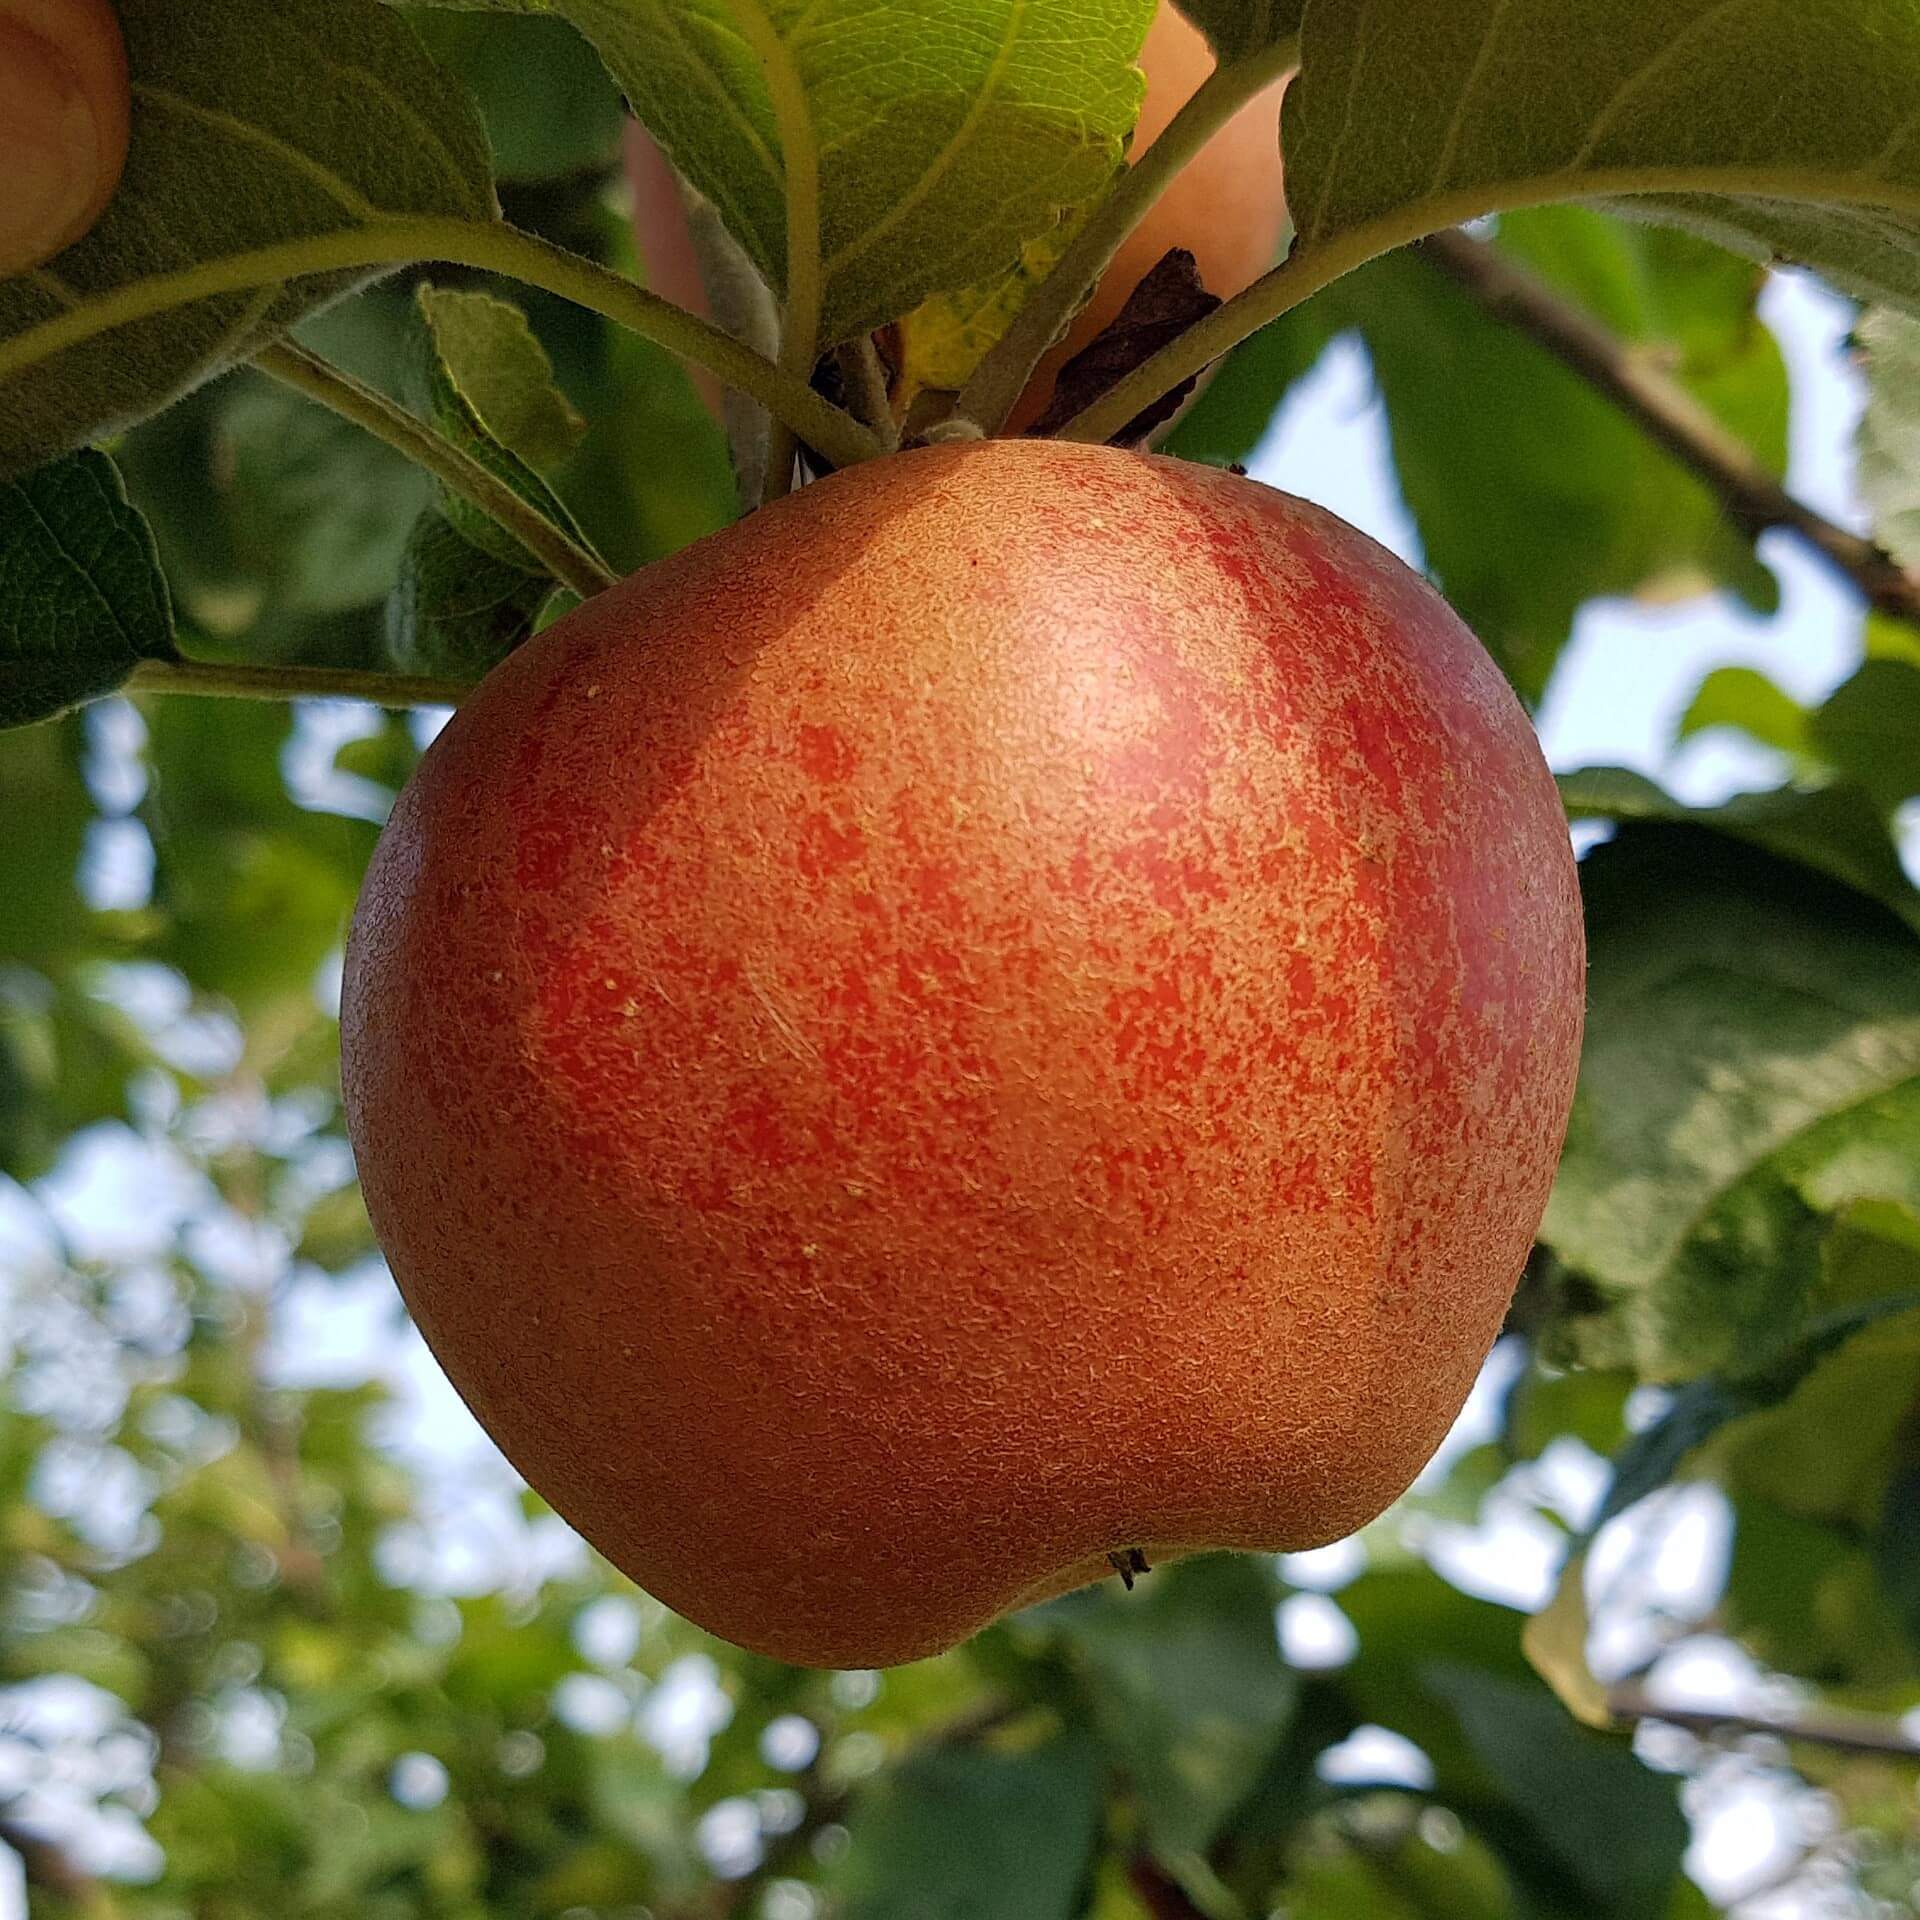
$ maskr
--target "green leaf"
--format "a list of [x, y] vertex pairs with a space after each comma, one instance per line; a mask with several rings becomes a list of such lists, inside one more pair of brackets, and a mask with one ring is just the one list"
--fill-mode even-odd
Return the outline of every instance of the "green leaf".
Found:
[[1577, 820], [1604, 820], [1620, 825], [1654, 822], [1695, 825], [1801, 864], [1881, 903], [1920, 932], [1920, 895], [1907, 876], [1881, 810], [1860, 787], [1844, 783], [1743, 794], [1718, 807], [1694, 808], [1677, 801], [1639, 773], [1619, 768], [1589, 768], [1559, 777], [1560, 794], [1570, 816]]
[[1302, 73], [1283, 110], [1289, 198], [1304, 254], [1347, 264], [1481, 214], [1552, 200], [1608, 199], [1766, 258], [1776, 254], [1806, 262], [1853, 291], [1910, 308], [1920, 303], [1920, 137], [1911, 114], [1920, 86], [1920, 16], [1903, 0], [1753, 0], [1738, 6], [1718, 0], [1449, 0], [1313, 0], [1305, 20]]
[[[477, 308], [457, 295], [450, 303], [424, 284], [417, 295], [432, 351], [426, 386], [426, 408], [438, 431], [581, 545], [588, 545], [571, 515], [536, 467], [503, 442], [481, 409], [485, 404], [515, 437], [547, 454], [571, 432], [572, 412], [552, 384], [550, 364], [532, 334], [516, 335], [506, 304], [473, 295], [485, 304]], [[506, 529], [463, 496], [442, 487], [439, 511], [470, 545], [499, 563], [545, 579], [546, 566]], [[442, 326], [460, 365], [451, 363], [441, 343]]]
[[1888, 812], [1920, 791], [1920, 666], [1896, 659], [1870, 659], [1812, 715], [1808, 724], [1809, 745], [1818, 756], [1867, 792]]
[[[1725, 584], [1763, 611], [1777, 604], [1777, 589], [1746, 537], [1728, 525], [1716, 497], [1589, 383], [1483, 309], [1420, 256], [1400, 252], [1340, 289], [1342, 310], [1365, 339], [1387, 413], [1401, 486], [1419, 529], [1428, 569], [1526, 698], [1538, 700], [1581, 606], [1596, 597], [1641, 594], [1667, 599]], [[1789, 387], [1778, 346], [1754, 314], [1760, 279], [1749, 264], [1684, 235], [1631, 225], [1582, 207], [1512, 213], [1500, 223], [1499, 249], [1607, 327], [1632, 350], [1658, 357], [1703, 405], [1777, 473], [1785, 468]]]
[[174, 964], [198, 991], [222, 996], [251, 1018], [272, 1010], [284, 1019], [283, 1045], [297, 1010], [302, 1021], [320, 1018], [312, 993], [317, 970], [342, 938], [376, 830], [372, 823], [306, 810], [289, 796], [279, 768], [296, 723], [291, 708], [271, 703], [170, 699], [148, 702], [150, 787], [140, 812], [156, 847], [155, 898], [165, 923], [150, 945], [150, 956]]
[[411, 461], [350, 422], [258, 374], [246, 371], [223, 391], [214, 451], [224, 495], [225, 532], [237, 567], [263, 594], [259, 617], [334, 614], [378, 605], [392, 588], [413, 522], [433, 497], [433, 483]]
[[1863, 353], [1867, 387], [1867, 403], [1858, 438], [1857, 488], [1870, 514], [1874, 539], [1905, 568], [1920, 568], [1920, 324], [1903, 312], [1881, 308], [1863, 315], [1854, 336]]
[[18, 479], [0, 480], [0, 729], [28, 724], [116, 690], [142, 659], [176, 659], [170, 602], [150, 527], [128, 499], [118, 471], [106, 455], [89, 449]]
[[967, 1745], [936, 1749], [909, 1760], [863, 1792], [848, 1821], [851, 1843], [839, 1879], [845, 1920], [1070, 1920], [1090, 1867], [1105, 1775], [1098, 1749], [1082, 1734], [1068, 1731], [1026, 1751]]
[[[1152, 15], [1152, 0], [1064, 0], [1040, 9], [1022, 0], [952, 0], [940, 9], [813, 0], [492, 0], [501, 11], [562, 11], [595, 43], [637, 113], [686, 177], [713, 205], [782, 298], [811, 283], [821, 290], [821, 345], [831, 345], [899, 318], [932, 294], [982, 282], [1012, 263], [1021, 246], [1106, 183], [1138, 112], [1143, 86], [1134, 62]], [[801, 235], [805, 255], [788, 260], [789, 232]]]
[[1909, 1453], [1889, 1480], [1883, 1500], [1874, 1547], [1874, 1560], [1883, 1586], [1912, 1643], [1920, 1648], [1920, 1464]]
[[1250, 1555], [1209, 1555], [1174, 1563], [1141, 1579], [1132, 1595], [1094, 1588], [1062, 1600], [1040, 1617], [1057, 1630], [1091, 1696], [1093, 1719], [1107, 1750], [1139, 1795], [1152, 1845], [1171, 1867], [1195, 1865], [1232, 1811], [1248, 1796], [1287, 1730], [1297, 1701], [1297, 1683], [1278, 1650], [1274, 1612], [1281, 1593], [1269, 1562]]
[[1568, 1270], [1548, 1348], [1665, 1381], [1758, 1364], [1796, 1339], [1820, 1284], [1819, 1250], [1831, 1215], [1868, 1198], [1920, 1205], [1920, 939], [1870, 899], [1723, 836], [1695, 828], [1637, 826], [1583, 862], [1590, 958], [1589, 1018], [1569, 1140], [1540, 1237]]
[[1455, 1711], [1467, 1739], [1500, 1791], [1500, 1802], [1465, 1810], [1501, 1851], [1534, 1898], [1569, 1916], [1610, 1916], [1614, 1920], [1639, 1920], [1661, 1909], [1677, 1875], [1690, 1835], [1674, 1781], [1645, 1767], [1625, 1739], [1580, 1726], [1540, 1687], [1444, 1661], [1429, 1669], [1427, 1683]]
[[519, 308], [486, 294], [423, 286], [418, 295], [421, 311], [446, 376], [476, 423], [502, 448], [537, 473], [548, 474], [570, 457], [586, 430], [586, 423], [554, 383], [552, 363]]
[[1181, 12], [1204, 33], [1218, 60], [1224, 63], [1278, 45], [1299, 33], [1306, 0], [1176, 0]]
[[1704, 678], [1677, 726], [1676, 736], [1681, 742], [1712, 729], [1730, 729], [1775, 750], [1794, 755], [1805, 755], [1808, 749], [1808, 714], [1803, 707], [1766, 675], [1750, 667], [1734, 666], [1715, 669]]
[[1374, 1722], [1406, 1737], [1427, 1756], [1448, 1799], [1498, 1800], [1499, 1785], [1462, 1728], [1455, 1708], [1431, 1684], [1436, 1666], [1464, 1666], [1526, 1685], [1533, 1677], [1520, 1642], [1526, 1618], [1509, 1607], [1466, 1595], [1422, 1563], [1371, 1569], [1339, 1592], [1338, 1602], [1359, 1635], [1360, 1655], [1339, 1677], [1355, 1722]]
[[134, 90], [133, 141], [122, 186], [94, 231], [40, 271], [0, 282], [0, 474], [16, 472], [153, 412], [354, 283], [354, 273], [315, 272], [114, 325], [67, 349], [40, 344], [29, 331], [79, 309], [111, 322], [126, 290], [153, 278], [200, 268], [261, 247], [365, 231], [404, 216], [449, 215], [485, 221], [495, 217], [486, 140], [465, 96], [389, 9], [372, 0], [120, 0]]
[[[569, 512], [537, 467], [562, 463], [585, 427], [553, 382], [551, 362], [517, 307], [483, 294], [447, 292], [423, 285], [416, 296], [431, 351], [425, 405], [439, 431], [584, 548], [591, 548]], [[513, 535], [463, 497], [442, 488], [438, 511], [424, 514], [414, 529], [388, 613], [388, 652], [407, 671], [468, 677], [482, 674], [532, 633], [556, 592], [547, 567]]]
[[534, 632], [542, 610], [555, 594], [555, 583], [543, 573], [533, 572], [476, 545], [437, 511], [424, 514], [414, 530], [388, 610], [388, 644], [394, 663], [406, 672], [477, 679]]
[[1735, 1485], [1729, 1489], [1735, 1528], [1727, 1579], [1719, 1610], [1719, 1625], [1770, 1667], [1823, 1687], [1901, 1687], [1911, 1676], [1916, 1642], [1891, 1603], [1891, 1588], [1851, 1530], [1789, 1512], [1763, 1497], [1744, 1497]]
[[475, 99], [490, 140], [497, 179], [508, 184], [544, 183], [610, 167], [617, 161], [624, 115], [620, 94], [594, 51], [564, 19], [535, 17], [484, 20], [420, 5], [399, 9], [439, 63], [456, 75]]
[[1820, 1318], [1792, 1348], [1761, 1369], [1700, 1380], [1679, 1392], [1665, 1414], [1627, 1447], [1615, 1462], [1614, 1477], [1586, 1537], [1674, 1479], [1692, 1456], [1730, 1424], [1781, 1405], [1803, 1387], [1825, 1363], [1861, 1335], [1887, 1321], [1920, 1311], [1920, 1290], [1871, 1300]]

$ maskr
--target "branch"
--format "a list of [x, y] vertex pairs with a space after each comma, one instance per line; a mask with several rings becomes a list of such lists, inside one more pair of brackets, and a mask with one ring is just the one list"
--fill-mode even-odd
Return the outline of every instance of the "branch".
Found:
[[455, 706], [472, 689], [469, 683], [438, 678], [343, 669], [182, 660], [148, 660], [136, 665], [124, 686], [124, 691], [285, 700], [308, 698], [358, 700], [386, 707]]
[[993, 434], [1001, 429], [1044, 355], [1064, 332], [1122, 246], [1178, 174], [1236, 114], [1299, 61], [1296, 36], [1214, 69], [1157, 137], [1121, 174], [1108, 195], [1096, 205], [1046, 278], [1032, 294], [966, 384], [955, 405], [955, 413]]
[[1640, 1685], [1625, 1685], [1612, 1688], [1607, 1695], [1608, 1710], [1617, 1721], [1635, 1724], [1649, 1720], [1673, 1726], [1705, 1738], [1723, 1735], [1756, 1735], [1838, 1751], [1920, 1763], [1920, 1741], [1906, 1733], [1898, 1723], [1883, 1717], [1815, 1714], [1790, 1718], [1757, 1715], [1707, 1708], [1673, 1707], [1660, 1702]]
[[1417, 250], [1490, 316], [1517, 329], [1608, 397], [1715, 493], [1728, 517], [1751, 539], [1774, 527], [1790, 530], [1830, 564], [1879, 612], [1920, 626], [1920, 578], [1906, 571], [1876, 544], [1842, 527], [1789, 493], [1758, 457], [1679, 384], [1626, 342], [1492, 246], [1456, 229], [1429, 237]]
[[291, 340], [266, 347], [254, 360], [263, 371], [396, 449], [489, 517], [546, 567], [553, 577], [585, 601], [616, 583], [613, 573], [513, 489], [459, 447], [381, 393]]

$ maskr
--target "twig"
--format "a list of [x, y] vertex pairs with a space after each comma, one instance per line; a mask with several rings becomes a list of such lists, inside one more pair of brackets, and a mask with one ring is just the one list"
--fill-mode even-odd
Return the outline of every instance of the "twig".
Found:
[[545, 566], [555, 579], [586, 600], [615, 584], [615, 576], [597, 559], [479, 462], [383, 394], [296, 343], [287, 341], [269, 346], [256, 356], [255, 364], [266, 373], [396, 449], [484, 513]]
[[140, 662], [125, 683], [126, 691], [281, 700], [308, 698], [360, 700], [389, 708], [456, 705], [472, 689], [468, 683], [438, 678], [342, 669], [179, 660]]
[[1876, 544], [1844, 528], [1789, 493], [1762, 461], [1683, 387], [1597, 321], [1491, 245], [1456, 229], [1431, 236], [1417, 250], [1465, 291], [1488, 315], [1516, 328], [1611, 399], [1715, 493], [1728, 516], [1751, 539], [1774, 527], [1792, 531], [1846, 578], [1875, 610], [1920, 625], [1920, 578], [1905, 570]]
[[1784, 1742], [1819, 1746], [1835, 1751], [1875, 1756], [1920, 1763], [1920, 1741], [1906, 1733], [1896, 1721], [1870, 1716], [1813, 1714], [1792, 1718], [1757, 1715], [1719, 1709], [1676, 1707], [1662, 1703], [1637, 1684], [1612, 1688], [1606, 1699], [1612, 1717], [1624, 1723], [1660, 1722], [1706, 1738], [1729, 1735], [1765, 1736]]

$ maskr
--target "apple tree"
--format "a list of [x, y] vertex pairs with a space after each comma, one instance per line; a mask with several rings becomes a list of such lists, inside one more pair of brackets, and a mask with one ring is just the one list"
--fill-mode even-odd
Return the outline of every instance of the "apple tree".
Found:
[[[1151, 143], [1133, 140], [1152, 0], [448, 0], [0, 0], [0, 246], [46, 219], [0, 287], [0, 1242], [8, 1347], [0, 1434], [0, 1830], [34, 1914], [718, 1920], [1566, 1920], [1920, 1913], [1920, 902], [1901, 845], [1920, 787], [1920, 13], [1906, 0], [1182, 0], [1215, 65]], [[1244, 467], [1329, 350], [1364, 351], [1422, 562], [1534, 713], [1565, 697], [1575, 623], [1620, 598], [1779, 609], [1781, 555], [1812, 556], [1849, 594], [1846, 674], [1811, 703], [1739, 660], [1708, 662], [1679, 731], [1739, 738], [1766, 779], [1707, 806], [1601, 757], [1560, 771], [1580, 863], [1590, 969], [1581, 1077], [1555, 1187], [1500, 1341], [1457, 1437], [1391, 1512], [1327, 1555], [1192, 1557], [1021, 1611], [939, 1658], [874, 1673], [789, 1668], [702, 1634], [601, 1563], [484, 1445], [407, 1327], [356, 1188], [338, 1084], [341, 946], [379, 828], [450, 707], [580, 601], [830, 472], [1003, 432], [1047, 353], [1222, 127], [1270, 112], [1288, 229], [1249, 285], [1206, 285], [1212, 233], [1172, 231], [1115, 319], [1062, 367], [1039, 432]], [[1762, 308], [1789, 271], [1848, 306], [1858, 513], [1834, 514], [1787, 486], [1790, 410], [1807, 396]], [[1214, 226], [1256, 216], [1254, 187], [1201, 208]], [[115, 177], [47, 187], [77, 151]]]

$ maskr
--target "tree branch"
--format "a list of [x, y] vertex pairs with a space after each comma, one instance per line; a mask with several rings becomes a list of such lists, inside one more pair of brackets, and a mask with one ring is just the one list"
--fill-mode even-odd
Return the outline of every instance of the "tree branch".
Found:
[[1817, 1714], [1785, 1718], [1706, 1708], [1673, 1707], [1659, 1701], [1640, 1685], [1623, 1685], [1609, 1690], [1606, 1705], [1615, 1719], [1630, 1724], [1650, 1721], [1671, 1725], [1705, 1738], [1727, 1735], [1756, 1735], [1838, 1751], [1920, 1763], [1920, 1741], [1906, 1733], [1898, 1723], [1882, 1717]]
[[1608, 397], [1715, 493], [1728, 517], [1751, 539], [1774, 527], [1790, 530], [1847, 579], [1874, 609], [1920, 626], [1920, 578], [1906, 571], [1876, 544], [1842, 527], [1789, 493], [1762, 461], [1687, 391], [1629, 344], [1492, 246], [1457, 229], [1428, 237], [1416, 249], [1492, 318], [1516, 328]]

